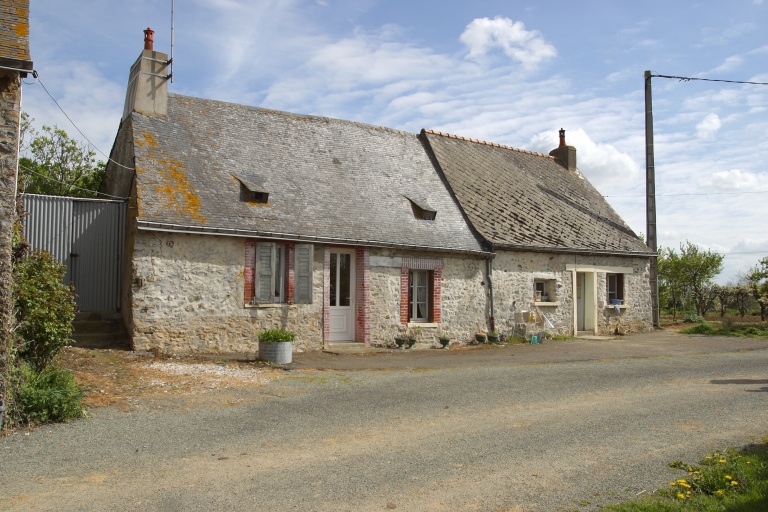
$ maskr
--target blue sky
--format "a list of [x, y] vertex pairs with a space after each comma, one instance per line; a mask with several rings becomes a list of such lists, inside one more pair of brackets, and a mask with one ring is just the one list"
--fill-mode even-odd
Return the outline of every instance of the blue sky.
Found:
[[[567, 142], [577, 148], [579, 168], [638, 234], [645, 232], [645, 145], [643, 73], [768, 83], [768, 2], [761, 0], [682, 2], [660, 1], [526, 1], [274, 0], [176, 0], [174, 7], [174, 72], [172, 92], [300, 113], [347, 119], [414, 132], [427, 128], [547, 153], [557, 145], [557, 129], [565, 127]], [[658, 235], [660, 246], [677, 248], [685, 240], [725, 255], [725, 269], [718, 282], [730, 282], [768, 253], [768, 86], [654, 78], [653, 89]], [[171, 53], [171, 1], [35, 0], [31, 2], [31, 54], [41, 81], [98, 151], [108, 154], [119, 125], [129, 68], [143, 48], [143, 28], [155, 29], [155, 50]], [[28, 78], [22, 106], [39, 124], [57, 125], [78, 139], [83, 139], [39, 84]]]

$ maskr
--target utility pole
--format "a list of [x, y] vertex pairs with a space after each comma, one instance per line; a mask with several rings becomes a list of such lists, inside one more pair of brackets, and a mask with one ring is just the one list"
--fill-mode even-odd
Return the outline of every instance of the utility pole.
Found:
[[653, 122], [651, 81], [652, 77], [651, 71], [645, 71], [644, 75], [645, 81], [645, 125], [646, 147], [646, 223], [647, 245], [654, 251], [654, 255], [651, 259], [650, 266], [650, 277], [652, 312], [652, 319], [654, 327], [658, 328], [660, 324], [659, 293], [658, 280], [658, 251], [656, 217], [655, 172], [654, 159]]

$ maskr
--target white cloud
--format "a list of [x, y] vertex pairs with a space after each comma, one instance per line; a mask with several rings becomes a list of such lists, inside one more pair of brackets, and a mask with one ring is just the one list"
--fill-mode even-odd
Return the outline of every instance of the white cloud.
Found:
[[523, 22], [513, 20], [503, 17], [497, 17], [493, 19], [485, 18], [477, 18], [468, 24], [460, 39], [469, 49], [468, 57], [472, 58], [485, 55], [495, 48], [499, 48], [509, 57], [521, 63], [527, 68], [535, 67], [539, 64], [556, 56], [557, 52], [554, 46], [547, 42], [542, 36], [540, 32], [535, 30], [531, 31], [526, 30]]
[[742, 56], [738, 55], [734, 55], [726, 58], [724, 62], [720, 65], [710, 71], [709, 73], [715, 74], [728, 72], [738, 68], [742, 65], [744, 60]]
[[768, 177], [759, 175], [755, 173], [745, 172], [738, 169], [730, 169], [732, 170], [716, 172], [712, 174], [711, 179], [706, 181], [705, 185], [709, 186], [714, 190], [737, 190], [754, 192], [763, 191], [768, 192]]
[[715, 113], [710, 113], [696, 125], [697, 138], [702, 139], [712, 139], [721, 127], [721, 122], [719, 117]]
[[[597, 143], [582, 129], [566, 131], [566, 143], [577, 148], [577, 164], [578, 168], [596, 188], [604, 193], [618, 184], [634, 182], [640, 173], [640, 169], [637, 163], [627, 154], [619, 150], [615, 146], [605, 143]], [[559, 142], [558, 138], [552, 130], [534, 135], [529, 142], [529, 148], [546, 154], [557, 146]]]

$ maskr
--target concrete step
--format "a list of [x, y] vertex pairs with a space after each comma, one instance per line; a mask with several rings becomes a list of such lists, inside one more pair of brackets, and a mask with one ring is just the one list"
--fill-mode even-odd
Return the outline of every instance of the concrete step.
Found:
[[[112, 349], [131, 350], [130, 339], [123, 326], [122, 321], [119, 317], [115, 319], [81, 319], [76, 319], [73, 324], [74, 330], [73, 334], [74, 346], [79, 348]], [[92, 315], [86, 318], [93, 318]]]

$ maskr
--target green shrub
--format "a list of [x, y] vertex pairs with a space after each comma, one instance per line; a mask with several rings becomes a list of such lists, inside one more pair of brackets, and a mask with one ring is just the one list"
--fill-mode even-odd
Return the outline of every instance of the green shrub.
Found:
[[291, 332], [285, 330], [281, 328], [276, 329], [270, 329], [263, 331], [259, 334], [259, 341], [268, 343], [279, 342], [293, 342], [295, 338], [295, 334]]
[[83, 395], [82, 391], [75, 382], [73, 373], [67, 370], [54, 365], [48, 366], [41, 371], [36, 371], [30, 364], [23, 364], [21, 368], [22, 382], [17, 394], [16, 403], [20, 421], [26, 423], [39, 423], [62, 422], [75, 418], [84, 417], [85, 411], [82, 402]]
[[702, 322], [685, 329], [679, 331], [684, 334], [696, 334], [711, 335], [716, 334], [716, 329], [709, 324], [704, 322]]
[[684, 319], [684, 323], [703, 323], [705, 319], [701, 316], [697, 314], [693, 313], [689, 313], [685, 315]]
[[72, 325], [75, 315], [75, 300], [72, 291], [62, 282], [67, 267], [56, 261], [48, 252], [34, 252], [17, 263], [15, 268], [16, 278], [14, 287], [17, 328], [17, 334], [19, 338], [19, 357], [28, 362], [39, 372], [51, 363], [62, 347], [70, 343], [70, 339], [73, 329]]

